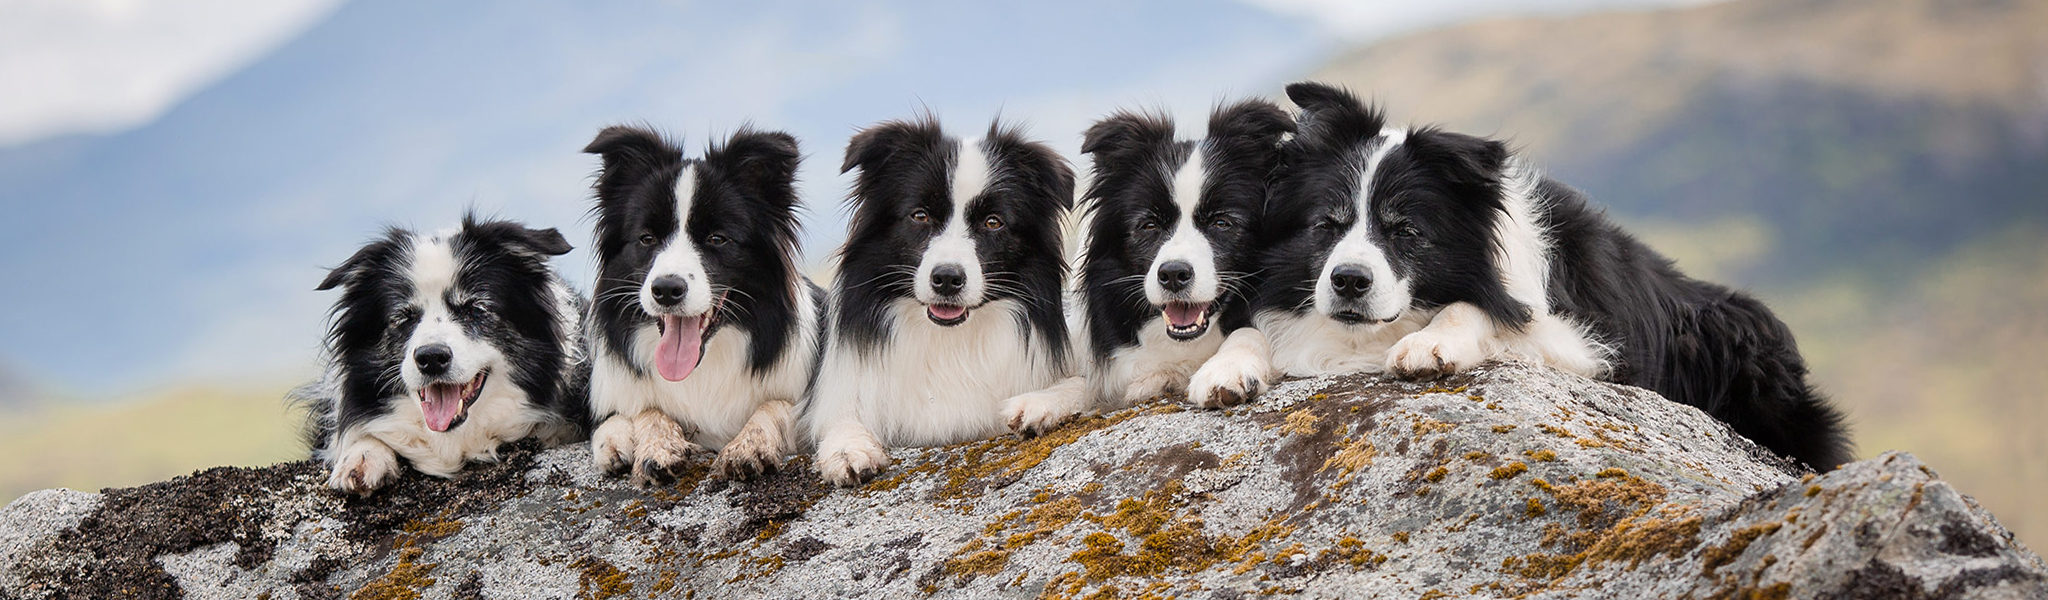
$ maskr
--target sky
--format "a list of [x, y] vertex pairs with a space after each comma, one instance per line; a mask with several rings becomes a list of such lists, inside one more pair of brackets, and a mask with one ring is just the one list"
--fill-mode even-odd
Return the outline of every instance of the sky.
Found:
[[[842, 236], [837, 145], [863, 123], [929, 109], [951, 123], [1016, 119], [1072, 157], [1087, 122], [1116, 108], [1155, 107], [1181, 114], [1186, 135], [1199, 135], [1199, 116], [1217, 100], [1270, 93], [1343, 47], [1398, 33], [1475, 18], [1692, 3], [1688, 0], [1571, 0], [1048, 2], [1015, 7], [891, 0], [810, 5], [796, 2], [585, 4], [531, 0], [478, 5], [432, 0], [0, 0], [0, 215], [0, 278], [18, 284], [0, 292], [0, 370], [76, 396], [115, 396], [166, 384], [302, 376], [313, 372], [327, 296], [309, 291], [321, 272], [386, 223], [437, 229], [468, 209], [560, 226], [581, 247], [590, 160], [572, 151], [604, 124], [643, 121], [684, 140], [691, 150], [745, 122], [788, 128], [807, 144], [800, 184], [811, 211], [805, 242], [807, 259], [827, 257]], [[120, 265], [122, 287], [150, 291], [144, 310], [117, 296], [85, 292], [106, 284], [106, 265]], [[573, 282], [588, 278], [587, 252], [558, 263]]]

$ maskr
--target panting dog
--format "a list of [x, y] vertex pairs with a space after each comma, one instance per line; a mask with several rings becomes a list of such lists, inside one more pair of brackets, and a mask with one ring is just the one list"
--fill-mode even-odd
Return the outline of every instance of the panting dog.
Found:
[[827, 482], [851, 486], [888, 467], [887, 447], [943, 444], [1004, 434], [1005, 410], [1015, 396], [1044, 389], [1072, 373], [1060, 288], [1065, 277], [1060, 221], [1073, 202], [1074, 176], [1068, 164], [1053, 150], [998, 122], [979, 138], [949, 136], [935, 119], [884, 122], [861, 131], [849, 143], [841, 171], [860, 170], [851, 196], [852, 216], [833, 291], [828, 345], [805, 417], [816, 445], [816, 467]]
[[1283, 136], [1293, 131], [1293, 120], [1275, 104], [1253, 100], [1220, 106], [1211, 113], [1205, 139], [1177, 139], [1173, 122], [1165, 116], [1123, 112], [1101, 120], [1088, 130], [1081, 150], [1093, 157], [1093, 178], [1081, 202], [1087, 218], [1077, 297], [1081, 316], [1078, 337], [1086, 341], [1088, 392], [1096, 408], [1118, 408], [1160, 395], [1185, 391], [1191, 404], [1204, 407], [1227, 406], [1249, 400], [1265, 389], [1270, 372], [1266, 337], [1249, 326], [1258, 229]]
[[1299, 134], [1286, 144], [1284, 173], [1276, 180], [1268, 221], [1276, 241], [1265, 254], [1266, 275], [1254, 321], [1272, 338], [1276, 366], [1293, 374], [1383, 369], [1399, 375], [1423, 377], [1465, 370], [1491, 358], [1515, 356], [1585, 375], [1652, 389], [1673, 400], [1700, 408], [1767, 448], [1825, 471], [1850, 458], [1840, 415], [1813, 388], [1789, 329], [1756, 299], [1722, 286], [1685, 277], [1669, 261], [1616, 226], [1576, 190], [1544, 177], [1501, 142], [1429, 128], [1388, 127], [1380, 113], [1342, 89], [1307, 82], [1287, 87], [1288, 96], [1299, 108]]
[[557, 277], [548, 262], [572, 248], [555, 229], [533, 230], [516, 223], [465, 218], [459, 228], [425, 235], [394, 228], [331, 271], [317, 290], [342, 290], [332, 312], [325, 351], [328, 363], [324, 378], [293, 394], [310, 408], [307, 436], [316, 456], [330, 464], [330, 488], [365, 495], [398, 477], [401, 457], [417, 471], [440, 477], [452, 477], [467, 461], [491, 459], [500, 444], [533, 436], [552, 444], [581, 440], [586, 430], [585, 390], [588, 372], [580, 331], [585, 302]]
[[592, 443], [597, 467], [614, 474], [629, 470], [635, 484], [652, 485], [673, 481], [678, 467], [705, 447], [719, 448], [712, 473], [729, 478], [746, 478], [778, 468], [796, 448], [792, 430], [796, 407], [810, 382], [820, 353], [824, 292], [797, 270], [798, 198], [793, 183], [800, 156], [796, 140], [785, 133], [742, 129], [698, 158], [686, 159], [678, 147], [645, 128], [614, 127], [603, 130], [584, 150], [603, 157], [595, 188], [596, 240], [599, 268], [589, 336], [594, 367], [589, 405], [597, 424]]

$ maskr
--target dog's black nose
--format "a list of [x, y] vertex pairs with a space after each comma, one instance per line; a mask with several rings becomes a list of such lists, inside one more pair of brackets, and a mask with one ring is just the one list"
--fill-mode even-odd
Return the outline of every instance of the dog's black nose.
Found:
[[959, 294], [964, 287], [966, 278], [964, 269], [960, 265], [954, 264], [943, 264], [935, 267], [932, 271], [930, 277], [934, 292], [942, 296], [951, 296]]
[[1161, 287], [1168, 291], [1182, 291], [1187, 288], [1194, 275], [1194, 271], [1191, 265], [1185, 261], [1176, 260], [1163, 263], [1158, 267], [1157, 278]]
[[423, 377], [435, 378], [445, 374], [448, 370], [453, 357], [452, 351], [448, 346], [440, 344], [434, 344], [421, 347], [415, 350], [414, 359], [417, 368]]
[[653, 281], [649, 286], [649, 290], [655, 302], [662, 306], [674, 306], [682, 302], [688, 290], [686, 282], [682, 278], [671, 276], [663, 276]]
[[1371, 287], [1372, 280], [1368, 270], [1356, 265], [1340, 265], [1332, 271], [1330, 277], [1333, 290], [1338, 297], [1348, 299], [1358, 299], [1363, 297]]

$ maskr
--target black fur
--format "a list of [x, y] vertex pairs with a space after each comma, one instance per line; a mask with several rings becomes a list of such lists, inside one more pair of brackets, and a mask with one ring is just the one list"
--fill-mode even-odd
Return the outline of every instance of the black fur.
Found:
[[1088, 315], [1089, 350], [1097, 364], [1105, 364], [1116, 349], [1138, 345], [1140, 330], [1162, 315], [1143, 290], [1158, 253], [1183, 216], [1171, 193], [1175, 174], [1200, 147], [1208, 177], [1193, 220], [1214, 253], [1215, 269], [1223, 284], [1214, 304], [1219, 336], [1250, 324], [1249, 289], [1256, 259], [1257, 235], [1265, 205], [1268, 181], [1278, 163], [1278, 144], [1283, 135], [1294, 130], [1293, 122], [1275, 105], [1262, 101], [1246, 101], [1216, 108], [1211, 116], [1206, 140], [1176, 140], [1171, 119], [1161, 116], [1120, 111], [1089, 128], [1081, 151], [1093, 155], [1093, 178], [1082, 204], [1092, 215], [1081, 279]]
[[[573, 249], [555, 229], [530, 229], [517, 223], [464, 217], [461, 229], [449, 242], [461, 264], [456, 285], [471, 299], [486, 299], [487, 305], [471, 305], [452, 314], [470, 337], [487, 342], [504, 354], [513, 368], [509, 376], [527, 395], [533, 409], [543, 411], [579, 431], [587, 430], [587, 363], [564, 352], [562, 340], [579, 332], [562, 330], [549, 259]], [[305, 436], [315, 454], [326, 452], [335, 432], [344, 431], [389, 412], [389, 401], [413, 401], [397, 374], [406, 357], [404, 349], [418, 324], [417, 313], [408, 306], [413, 289], [408, 274], [415, 234], [393, 227], [330, 272], [316, 290], [340, 288], [342, 295], [332, 309], [327, 344], [331, 366], [327, 381], [297, 393], [310, 407]], [[567, 320], [580, 323], [580, 315]]]
[[[860, 131], [849, 143], [841, 172], [861, 169], [849, 202], [853, 211], [834, 295], [838, 303], [834, 335], [867, 353], [886, 343], [892, 331], [887, 309], [894, 300], [914, 297], [913, 276], [926, 248], [953, 212], [948, 174], [964, 142], [945, 136], [936, 120], [927, 117], [908, 121], [888, 121]], [[994, 174], [987, 191], [967, 206], [973, 224], [992, 214], [1006, 224], [999, 231], [971, 228], [988, 285], [987, 301], [1014, 300], [1025, 308], [1019, 327], [1036, 339], [1046, 341], [1044, 349], [1057, 364], [1066, 361], [1066, 331], [1060, 292], [1067, 269], [1062, 256], [1059, 218], [1071, 205], [1075, 183], [1071, 168], [1050, 147], [1025, 139], [1018, 130], [994, 123], [984, 140]], [[910, 216], [919, 208], [930, 214], [929, 223], [917, 223]]]
[[[749, 366], [756, 375], [765, 374], [777, 364], [797, 330], [798, 299], [788, 282], [800, 276], [795, 258], [798, 241], [797, 196], [793, 182], [800, 157], [796, 140], [786, 133], [741, 129], [722, 144], [711, 146], [701, 159], [684, 159], [682, 150], [656, 133], [642, 128], [612, 127], [602, 130], [583, 151], [601, 155], [603, 164], [595, 185], [599, 277], [592, 314], [601, 349], [621, 357], [636, 373], [646, 377], [649, 357], [635, 357], [629, 346], [634, 331], [657, 322], [639, 306], [638, 294], [656, 255], [681, 233], [698, 244], [712, 288], [728, 290], [706, 339], [719, 327], [737, 326], [750, 335]], [[691, 215], [676, 216], [676, 190], [679, 177], [689, 165], [696, 165]], [[719, 246], [707, 242], [714, 234], [728, 241]]]
[[[1535, 187], [1535, 217], [1551, 242], [1546, 298], [1553, 310], [1591, 328], [1594, 338], [1612, 348], [1610, 379], [1651, 389], [1670, 399], [1702, 409], [1763, 446], [1823, 470], [1850, 460], [1849, 441], [1840, 416], [1813, 387], [1789, 329], [1756, 299], [1722, 286], [1685, 277], [1667, 260], [1609, 221], [1576, 190], [1546, 179]], [[1426, 128], [1408, 132], [1406, 142], [1386, 155], [1371, 183], [1377, 215], [1357, 215], [1354, 201], [1364, 160], [1385, 121], [1378, 112], [1341, 89], [1306, 82], [1289, 86], [1288, 94], [1301, 108], [1301, 135], [1289, 143], [1267, 223], [1276, 240], [1265, 255], [1269, 278], [1259, 302], [1260, 309], [1304, 311], [1331, 243], [1355, 222], [1375, 229], [1397, 273], [1414, 281], [1414, 306], [1428, 308], [1461, 301], [1477, 305], [1506, 331], [1520, 331], [1534, 315], [1506, 292], [1494, 261], [1494, 226], [1503, 211], [1503, 176], [1512, 152], [1501, 142]]]

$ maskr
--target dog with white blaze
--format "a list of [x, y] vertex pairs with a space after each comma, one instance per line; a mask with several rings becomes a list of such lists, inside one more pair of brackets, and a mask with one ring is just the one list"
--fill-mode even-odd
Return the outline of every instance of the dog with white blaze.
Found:
[[316, 290], [340, 289], [342, 295], [333, 308], [325, 352], [328, 365], [322, 380], [293, 392], [296, 400], [310, 407], [306, 435], [315, 455], [330, 464], [330, 488], [364, 496], [400, 476], [400, 457], [420, 473], [450, 478], [469, 461], [493, 459], [499, 445], [533, 436], [553, 445], [582, 440], [588, 421], [584, 398], [588, 373], [580, 332], [586, 302], [555, 275], [548, 261], [572, 248], [555, 229], [534, 230], [516, 223], [465, 218], [459, 228], [427, 235], [394, 228], [331, 271]]
[[1383, 370], [1411, 378], [1461, 372], [1489, 359], [1515, 357], [1658, 392], [1667, 398], [1700, 408], [1761, 445], [1823, 471], [1849, 459], [1848, 438], [1838, 413], [1813, 387], [1789, 329], [1758, 300], [1726, 287], [1685, 277], [1667, 260], [1611, 222], [1577, 190], [1546, 178], [1501, 142], [1429, 128], [1406, 129], [1387, 126], [1381, 114], [1341, 88], [1304, 82], [1286, 88], [1297, 107], [1299, 135], [1285, 145], [1284, 170], [1275, 182], [1267, 223], [1276, 241], [1264, 252], [1266, 273], [1254, 320], [1273, 340], [1277, 368], [1299, 375], [1351, 370]]
[[[1087, 219], [1077, 298], [1081, 316], [1078, 336], [1087, 345], [1086, 378], [1093, 408], [1119, 408], [1158, 396], [1185, 391], [1190, 403], [1203, 407], [1223, 407], [1247, 401], [1264, 390], [1271, 373], [1265, 336], [1248, 325], [1258, 228], [1283, 135], [1293, 131], [1293, 119], [1271, 102], [1249, 100], [1217, 107], [1210, 116], [1206, 138], [1178, 139], [1170, 117], [1124, 111], [1101, 120], [1088, 130], [1081, 150], [1093, 157], [1093, 178], [1081, 204]], [[1030, 415], [1019, 415], [1019, 424], [1033, 424]]]
[[1072, 371], [1060, 290], [1066, 275], [1059, 221], [1072, 204], [1075, 176], [1058, 153], [997, 122], [982, 137], [965, 139], [948, 135], [934, 118], [879, 123], [860, 132], [850, 141], [841, 171], [860, 170], [850, 200], [852, 216], [833, 291], [827, 348], [805, 417], [816, 448], [816, 466], [825, 481], [845, 487], [866, 480], [889, 465], [888, 447], [946, 444], [1003, 434], [1007, 430], [1003, 412], [1021, 394], [1043, 390]]
[[798, 271], [798, 197], [793, 184], [800, 157], [797, 141], [786, 133], [742, 129], [693, 160], [652, 130], [614, 126], [601, 131], [584, 151], [603, 157], [595, 188], [599, 271], [589, 331], [593, 369], [589, 407], [597, 425], [591, 439], [598, 468], [613, 475], [630, 471], [632, 482], [645, 486], [670, 484], [690, 456], [718, 447], [712, 474], [738, 480], [774, 471], [795, 448], [793, 434], [796, 408], [814, 374], [820, 351], [824, 292]]

